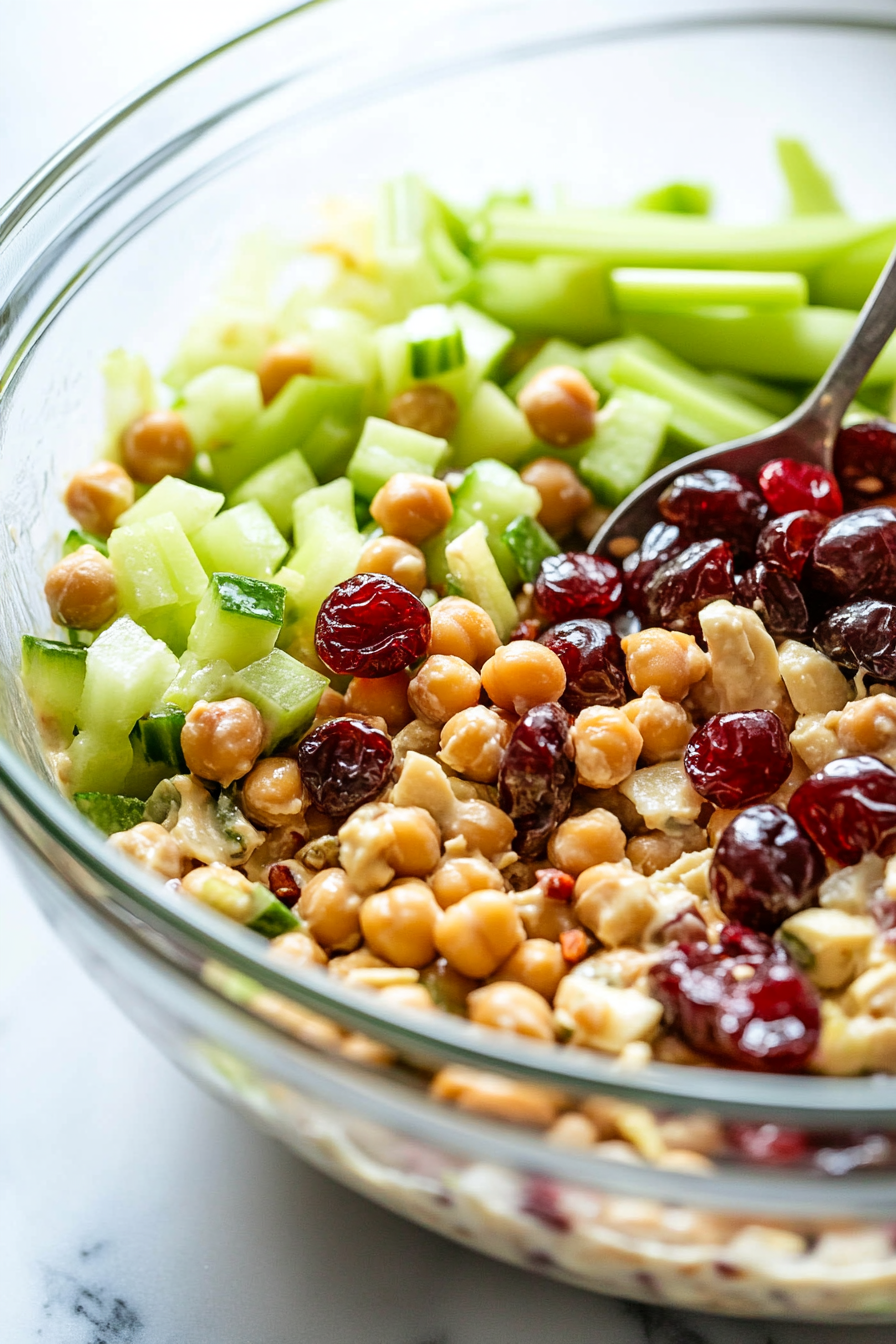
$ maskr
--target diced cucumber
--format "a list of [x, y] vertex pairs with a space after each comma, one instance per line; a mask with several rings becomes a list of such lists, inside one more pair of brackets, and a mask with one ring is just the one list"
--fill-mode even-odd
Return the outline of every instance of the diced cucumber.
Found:
[[514, 332], [508, 327], [496, 321], [465, 302], [459, 301], [451, 305], [450, 310], [461, 331], [465, 351], [468, 374], [468, 384], [471, 388], [474, 382], [490, 376], [514, 341]]
[[156, 638], [164, 639], [177, 654], [183, 651], [196, 611], [198, 602], [207, 587], [207, 577], [177, 518], [171, 513], [163, 513], [126, 527], [116, 528], [109, 538], [109, 553], [117, 583], [121, 610], [135, 620]]
[[468, 529], [476, 521], [472, 515], [456, 506], [447, 527], [441, 532], [424, 541], [421, 546], [426, 560], [428, 583], [438, 588], [446, 586], [449, 577], [445, 552], [447, 545]]
[[487, 532], [489, 548], [497, 563], [503, 579], [509, 588], [519, 582], [519, 573], [512, 554], [503, 537], [504, 531], [513, 520], [523, 514], [533, 519], [542, 507], [541, 497], [534, 487], [526, 485], [515, 470], [492, 458], [477, 462], [467, 470], [453, 497], [454, 507], [461, 515], [483, 523]]
[[[387, 410], [393, 398], [399, 393], [423, 381], [437, 385], [452, 395], [460, 405], [466, 400], [470, 376], [466, 363], [450, 364], [445, 371], [431, 373], [415, 380], [412, 370], [410, 342], [406, 323], [395, 323], [380, 327], [375, 334], [374, 340], [378, 363], [380, 392], [375, 408]], [[460, 331], [460, 324], [455, 324], [456, 330]]]
[[487, 531], [483, 522], [477, 522], [446, 546], [445, 554], [450, 578], [454, 581], [451, 586], [456, 592], [479, 605], [491, 616], [500, 639], [505, 642], [518, 622], [517, 608], [489, 548]]
[[135, 726], [134, 733], [148, 762], [160, 762], [180, 773], [186, 770], [180, 739], [185, 720], [185, 711], [175, 706], [167, 706], [163, 710], [151, 713], [139, 720]]
[[341, 478], [301, 495], [294, 503], [294, 532], [296, 548], [277, 577], [288, 591], [287, 614], [279, 644], [313, 667], [318, 666], [314, 646], [314, 629], [319, 608], [334, 586], [354, 574], [363, 543], [357, 527], [352, 486], [347, 478]]
[[317, 482], [300, 451], [296, 449], [262, 468], [242, 483], [231, 495], [228, 502], [234, 506], [254, 500], [263, 506], [281, 533], [288, 538], [292, 535], [293, 526], [292, 511], [293, 501], [300, 495], [315, 487]]
[[398, 472], [412, 472], [420, 474], [434, 475], [445, 457], [448, 446], [445, 439], [432, 436], [372, 416], [367, 418], [358, 444], [347, 468], [347, 475], [357, 493], [365, 500], [370, 501], [385, 482]]
[[105, 453], [117, 461], [120, 457], [120, 441], [122, 433], [134, 421], [154, 409], [158, 403], [155, 383], [151, 370], [143, 357], [131, 354], [120, 348], [109, 353], [102, 363], [106, 436]]
[[128, 737], [136, 721], [153, 707], [178, 670], [177, 659], [163, 642], [155, 639], [126, 615], [103, 631], [87, 651], [84, 687], [76, 718], [79, 731], [69, 749], [73, 787], [79, 791], [118, 792], [128, 774], [135, 756]]
[[159, 784], [170, 772], [170, 767], [163, 762], [152, 762], [147, 760], [140, 740], [132, 730], [129, 741], [132, 749], [132, 759], [130, 767], [118, 786], [120, 792], [124, 795], [147, 800]]
[[257, 368], [266, 350], [276, 338], [268, 313], [254, 303], [224, 300], [198, 315], [189, 328], [171, 364], [163, 375], [163, 382], [176, 391], [180, 391], [197, 375], [214, 366], [227, 365], [253, 370]]
[[537, 373], [546, 368], [561, 365], [582, 369], [585, 352], [582, 346], [568, 341], [553, 338], [546, 341], [538, 351], [506, 385], [505, 392], [515, 401], [520, 392]]
[[188, 428], [196, 450], [200, 452], [213, 450], [223, 444], [232, 443], [262, 411], [263, 403], [258, 375], [254, 372], [231, 365], [219, 365], [208, 369], [189, 381], [183, 390], [179, 410]]
[[300, 546], [310, 537], [324, 538], [331, 528], [341, 532], [345, 527], [352, 531], [357, 531], [354, 494], [351, 483], [347, 477], [342, 477], [304, 493], [293, 502], [293, 531], [296, 546]]
[[463, 337], [459, 324], [450, 309], [445, 304], [432, 304], [415, 309], [406, 319], [404, 325], [408, 346], [410, 370], [411, 376], [416, 379], [431, 379], [466, 364], [466, 355]]
[[363, 388], [328, 380], [298, 375], [287, 383], [249, 427], [235, 442], [220, 448], [210, 455], [216, 481], [225, 492], [230, 492], [244, 480], [286, 453], [299, 448], [312, 471], [318, 476], [330, 472], [331, 464], [355, 442], [359, 427]]
[[106, 835], [131, 829], [143, 821], [145, 806], [143, 800], [115, 794], [96, 792], [76, 792], [73, 796], [73, 801], [80, 812]]
[[192, 540], [195, 551], [207, 574], [218, 572], [231, 572], [261, 579], [271, 578], [287, 554], [288, 544], [263, 506], [254, 499], [224, 511], [193, 536]]
[[128, 510], [118, 517], [116, 527], [125, 527], [145, 522], [151, 518], [170, 513], [174, 515], [185, 533], [189, 536], [210, 521], [220, 510], [224, 503], [224, 496], [220, 492], [203, 488], [176, 477], [167, 476], [151, 488]]
[[67, 556], [85, 545], [90, 545], [100, 552], [103, 556], [108, 556], [108, 547], [105, 540], [81, 529], [76, 528], [69, 531], [63, 543], [62, 552], [63, 556]]
[[458, 467], [465, 467], [486, 456], [512, 464], [519, 462], [535, 446], [536, 440], [524, 414], [500, 387], [486, 380], [478, 386], [469, 403], [462, 413], [452, 437], [453, 464]]
[[709, 213], [712, 201], [711, 193], [708, 187], [696, 184], [680, 182], [673, 182], [652, 190], [638, 197], [634, 203], [636, 209], [655, 212], [703, 216]]
[[301, 331], [308, 338], [311, 354], [311, 363], [316, 376], [367, 387], [371, 384], [376, 374], [376, 353], [373, 338], [373, 325], [369, 319], [349, 309], [331, 306], [317, 306], [303, 309], [301, 320]]
[[271, 652], [276, 642], [284, 618], [285, 589], [279, 585], [233, 573], [214, 573], [198, 608], [195, 622], [189, 636], [188, 649], [204, 661], [224, 660], [236, 671]]
[[502, 534], [502, 541], [511, 554], [519, 575], [524, 582], [534, 582], [544, 559], [560, 553], [560, 548], [551, 536], [532, 516], [520, 515], [507, 526]]
[[254, 703], [264, 718], [267, 731], [266, 750], [270, 750], [286, 739], [300, 735], [311, 725], [321, 695], [329, 683], [327, 677], [303, 664], [281, 649], [275, 648], [270, 654], [244, 668], [233, 677], [233, 692]]
[[21, 672], [23, 684], [39, 722], [46, 729], [55, 730], [65, 742], [71, 739], [84, 685], [87, 653], [86, 649], [27, 635], [22, 638], [22, 657]]
[[205, 662], [192, 652], [187, 651], [181, 657], [177, 674], [162, 696], [162, 704], [188, 712], [198, 700], [215, 701], [228, 698], [232, 693], [233, 670], [228, 663], [220, 659], [210, 662]]
[[494, 259], [485, 261], [476, 271], [474, 302], [493, 318], [520, 333], [550, 334], [587, 345], [615, 334], [619, 331], [618, 319], [612, 307], [606, 267], [600, 263], [575, 257], [546, 255], [531, 261]]
[[299, 927], [299, 921], [295, 914], [268, 889], [258, 882], [253, 887], [253, 903], [250, 916], [245, 926], [268, 939], [272, 939], [284, 933], [289, 932]]
[[579, 462], [578, 470], [601, 504], [614, 507], [654, 470], [661, 453], [671, 414], [669, 403], [656, 397], [627, 388], [620, 388], [599, 415], [597, 431]]

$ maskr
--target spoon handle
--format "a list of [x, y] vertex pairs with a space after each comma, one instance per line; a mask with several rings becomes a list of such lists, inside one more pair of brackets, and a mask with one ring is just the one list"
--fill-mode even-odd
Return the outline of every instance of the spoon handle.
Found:
[[821, 432], [826, 445], [832, 444], [843, 417], [875, 360], [896, 328], [896, 248], [894, 248], [884, 269], [861, 311], [852, 335], [837, 355], [819, 384], [793, 418], [802, 423], [813, 422]]

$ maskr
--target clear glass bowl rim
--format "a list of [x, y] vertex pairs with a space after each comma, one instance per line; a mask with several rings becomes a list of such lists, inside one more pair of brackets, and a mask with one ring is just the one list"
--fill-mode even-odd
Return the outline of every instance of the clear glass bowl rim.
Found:
[[[412, 1016], [377, 1006], [375, 997], [313, 972], [292, 971], [270, 959], [252, 935], [200, 907], [190, 906], [111, 851], [64, 797], [30, 769], [5, 740], [0, 737], [0, 806], [9, 825], [40, 862], [48, 862], [16, 817], [22, 813], [112, 896], [101, 902], [74, 888], [63, 872], [57, 873], [73, 899], [142, 942], [144, 951], [158, 960], [175, 961], [152, 935], [161, 934], [177, 948], [179, 971], [214, 960], [311, 1009], [408, 1052], [472, 1065], [574, 1091], [598, 1090], [660, 1108], [714, 1107], [723, 1112], [837, 1128], [872, 1121], [896, 1124], [896, 1077], [834, 1078], [745, 1073], [653, 1063], [634, 1073], [623, 1073], [613, 1061], [582, 1049], [523, 1042], [498, 1032], [486, 1032], [445, 1013], [416, 1027]], [[4, 279], [4, 256], [14, 238], [20, 250], [13, 273], [35, 273], [54, 240], [27, 240], [27, 227], [62, 179], [134, 113], [198, 71], [269, 30], [336, 1], [308, 0], [249, 28], [112, 109], [62, 148], [0, 208], [0, 319], [13, 293]], [[653, 37], [695, 29], [792, 24], [896, 32], [896, 13], [877, 7], [860, 14], [851, 3], [828, 6], [814, 15], [805, 7], [750, 6], [734, 11], [694, 6], [680, 19], [628, 17], [606, 29], [607, 39]], [[20, 364], [43, 330], [38, 327], [18, 349], [4, 350], [0, 325], [0, 396], [13, 381]], [[192, 970], [190, 974], [204, 993], [224, 999]], [[270, 1026], [288, 1044], [290, 1036]]]

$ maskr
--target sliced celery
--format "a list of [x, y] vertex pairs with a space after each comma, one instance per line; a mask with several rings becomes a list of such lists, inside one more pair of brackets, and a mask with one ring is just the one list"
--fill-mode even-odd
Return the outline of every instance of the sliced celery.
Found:
[[461, 366], [466, 360], [463, 336], [457, 321], [449, 308], [442, 304], [434, 304], [415, 309], [406, 320], [404, 326], [408, 344], [410, 372], [414, 379], [431, 379]]
[[108, 556], [108, 546], [105, 540], [81, 529], [76, 528], [69, 531], [63, 543], [62, 554], [66, 556], [86, 545], [92, 546], [104, 556]]
[[224, 503], [224, 496], [220, 492], [203, 488], [169, 475], [153, 486], [129, 509], [119, 516], [116, 523], [116, 527], [126, 527], [136, 523], [142, 523], [158, 515], [172, 513], [188, 536], [209, 522], [219, 511]]
[[546, 341], [532, 358], [521, 368], [505, 386], [505, 390], [510, 397], [515, 400], [525, 385], [542, 369], [558, 365], [564, 365], [582, 369], [584, 352], [582, 346], [561, 339], [553, 338]]
[[448, 446], [445, 440], [374, 417], [368, 417], [357, 446], [347, 468], [347, 475], [357, 493], [368, 502], [395, 472], [411, 472], [434, 475], [445, 458]]
[[783, 418], [796, 408], [802, 398], [800, 393], [747, 376], [726, 371], [716, 371], [706, 376], [719, 388], [768, 412], [776, 419]]
[[482, 522], [476, 522], [446, 547], [445, 554], [450, 580], [449, 588], [479, 605], [491, 616], [502, 642], [507, 640], [519, 619], [515, 602], [503, 579], [489, 547], [487, 530]]
[[284, 455], [252, 475], [233, 492], [228, 501], [232, 506], [255, 500], [263, 506], [281, 533], [288, 538], [292, 533], [292, 508], [294, 499], [318, 485], [315, 477], [301, 453], [297, 449]]
[[192, 542], [197, 555], [207, 574], [226, 571], [261, 579], [270, 579], [288, 553], [288, 544], [263, 506], [256, 500], [250, 500], [224, 511], [192, 536]]
[[332, 306], [315, 306], [302, 312], [301, 329], [309, 342], [312, 364], [316, 376], [362, 386], [371, 385], [376, 373], [376, 357], [373, 339], [373, 324], [369, 319], [348, 309]]
[[612, 270], [610, 278], [614, 302], [620, 313], [656, 313], [690, 311], [711, 306], [742, 305], [757, 311], [777, 311], [804, 306], [808, 300], [808, 284], [804, 276], [797, 272], [713, 270], [623, 267]]
[[466, 467], [486, 456], [514, 465], [522, 460], [536, 442], [526, 417], [506, 393], [491, 381], [481, 383], [461, 415], [452, 437], [452, 464], [457, 467]]
[[234, 693], [246, 698], [258, 708], [266, 724], [266, 750], [270, 751], [286, 739], [300, 735], [311, 726], [320, 697], [328, 684], [328, 677], [303, 664], [280, 648], [275, 648], [265, 657], [249, 665], [235, 675], [233, 682]]
[[775, 142], [779, 165], [785, 178], [791, 200], [791, 213], [795, 216], [826, 214], [844, 215], [844, 210], [837, 196], [830, 178], [815, 160], [808, 148], [802, 141], [779, 136]]
[[643, 194], [635, 200], [634, 205], [636, 209], [656, 212], [703, 216], [709, 213], [712, 203], [712, 195], [710, 189], [704, 185], [682, 182], [673, 182]]
[[579, 472], [602, 504], [615, 507], [655, 469], [661, 453], [671, 414], [671, 407], [668, 402], [629, 388], [619, 388], [599, 416], [598, 430], [578, 465]]
[[501, 539], [511, 554], [520, 577], [525, 582], [534, 582], [545, 558], [560, 553], [560, 548], [547, 531], [532, 517], [525, 515], [520, 515], [505, 528]]
[[607, 338], [619, 331], [618, 318], [612, 307], [608, 281], [608, 268], [602, 263], [569, 256], [535, 256], [534, 260], [489, 259], [476, 270], [474, 302], [490, 316], [519, 332], [552, 335], [585, 344]]
[[261, 412], [263, 405], [260, 385], [257, 373], [230, 365], [220, 365], [208, 369], [189, 381], [183, 390], [179, 411], [186, 423], [197, 452], [208, 451], [235, 440]]

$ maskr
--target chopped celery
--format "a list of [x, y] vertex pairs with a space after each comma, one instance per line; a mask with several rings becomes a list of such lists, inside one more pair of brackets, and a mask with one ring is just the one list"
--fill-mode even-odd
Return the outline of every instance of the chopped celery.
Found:
[[347, 475], [357, 493], [368, 502], [389, 478], [397, 472], [414, 472], [419, 474], [434, 475], [444, 458], [448, 447], [446, 440], [425, 434], [376, 417], [368, 417], [357, 446], [347, 468]]
[[288, 597], [284, 626], [278, 644], [311, 666], [318, 666], [314, 645], [314, 631], [318, 610], [335, 585], [350, 577], [355, 571], [363, 543], [357, 527], [351, 483], [344, 477], [300, 496], [294, 503], [294, 528], [296, 548], [276, 577], [285, 587]]
[[261, 412], [263, 405], [260, 385], [257, 373], [230, 365], [220, 365], [208, 369], [189, 381], [183, 390], [179, 411], [188, 426], [196, 451], [208, 451], [235, 440]]
[[452, 436], [452, 462], [454, 466], [465, 467], [487, 455], [511, 464], [519, 462], [535, 444], [535, 438], [525, 416], [505, 392], [494, 383], [486, 381], [479, 385], [469, 403], [462, 413]]
[[227, 698], [231, 695], [233, 670], [228, 663], [220, 659], [208, 663], [191, 652], [187, 651], [181, 656], [176, 676], [164, 692], [161, 702], [164, 706], [188, 712], [198, 700], [215, 701]]
[[299, 736], [311, 726], [320, 696], [329, 683], [326, 676], [306, 666], [280, 648], [275, 648], [268, 655], [237, 672], [233, 681], [233, 691], [253, 703], [262, 715], [266, 728], [266, 750], [270, 751], [286, 739]]
[[712, 201], [712, 194], [709, 188], [704, 185], [682, 182], [673, 182], [643, 194], [633, 203], [636, 209], [656, 212], [704, 216], [710, 212]]
[[298, 928], [299, 921], [295, 914], [274, 895], [271, 890], [260, 883], [254, 883], [252, 895], [252, 907], [245, 926], [266, 938], [271, 939]]
[[347, 528], [352, 531], [357, 531], [352, 484], [345, 476], [301, 495], [293, 502], [293, 519], [294, 537], [297, 548], [309, 539], [323, 540], [329, 532], [339, 532]]
[[110, 793], [94, 792], [76, 792], [73, 796], [73, 800], [79, 811], [99, 829], [107, 835], [130, 829], [144, 820], [144, 800]]
[[146, 521], [161, 514], [172, 513], [188, 536], [202, 527], [218, 513], [224, 503], [224, 496], [219, 492], [202, 488], [175, 477], [167, 476], [153, 486], [129, 509], [120, 515], [116, 522], [116, 527], [125, 527]]
[[363, 388], [332, 381], [298, 375], [287, 383], [244, 433], [233, 443], [220, 448], [210, 455], [216, 483], [228, 493], [248, 477], [291, 450], [299, 447], [311, 469], [319, 476], [331, 465], [327, 457], [336, 457], [355, 441], [358, 430]]
[[156, 408], [158, 402], [154, 380], [148, 365], [143, 357], [130, 354], [120, 347], [107, 355], [102, 364], [105, 392], [104, 400], [106, 436], [105, 451], [108, 456], [118, 459], [120, 451], [120, 439], [124, 430], [135, 420]]
[[459, 324], [449, 308], [442, 304], [434, 304], [415, 309], [405, 321], [404, 326], [407, 341], [411, 376], [416, 379], [430, 379], [446, 373], [465, 364], [466, 358], [463, 336]]
[[796, 408], [801, 399], [801, 395], [786, 388], [773, 385], [751, 377], [726, 371], [716, 371], [706, 376], [720, 388], [768, 412], [777, 419], [783, 418]]
[[502, 642], [506, 641], [519, 620], [516, 604], [503, 579], [489, 547], [487, 530], [482, 522], [476, 522], [459, 536], [449, 543], [445, 551], [451, 590], [481, 606], [491, 617]]
[[690, 311], [711, 306], [742, 305], [757, 311], [775, 311], [804, 306], [808, 300], [808, 283], [802, 273], [782, 271], [752, 271], [650, 268], [624, 268], [613, 269], [610, 279], [615, 306], [622, 314]]
[[236, 671], [269, 653], [274, 647], [284, 618], [285, 592], [283, 586], [232, 573], [214, 573], [197, 610], [195, 622], [189, 636], [188, 650], [206, 661], [224, 660]]
[[505, 529], [501, 539], [511, 554], [521, 579], [532, 584], [537, 576], [543, 560], [549, 556], [559, 554], [560, 549], [552, 537], [533, 517], [523, 514], [514, 519]]
[[546, 341], [537, 352], [510, 380], [505, 387], [506, 394], [515, 400], [523, 388], [537, 373], [546, 368], [558, 365], [566, 365], [576, 368], [582, 368], [582, 363], [585, 352], [581, 346], [564, 340], [553, 338]]
[[63, 543], [62, 552], [63, 556], [67, 556], [85, 545], [90, 545], [100, 552], [103, 556], [108, 556], [108, 546], [105, 540], [82, 529], [76, 528], [69, 531]]
[[121, 610], [135, 620], [156, 638], [163, 638], [177, 654], [183, 651], [199, 600], [207, 588], [207, 577], [177, 518], [172, 513], [163, 513], [114, 530], [109, 539], [109, 554], [118, 587]]
[[661, 453], [672, 410], [668, 402], [629, 388], [619, 388], [599, 416], [597, 432], [579, 462], [579, 471], [601, 504], [614, 508], [654, 470]]
[[228, 501], [229, 505], [238, 505], [255, 500], [263, 506], [281, 533], [288, 538], [292, 533], [292, 502], [300, 495], [315, 487], [317, 482], [300, 451], [295, 449], [262, 468], [247, 479], [231, 494]]
[[896, 226], [889, 224], [881, 227], [871, 238], [864, 239], [819, 267], [810, 274], [810, 300], [814, 304], [858, 310], [864, 303], [874, 286], [896, 242]]
[[461, 331], [466, 357], [466, 362], [471, 382], [490, 376], [514, 341], [514, 334], [512, 330], [464, 302], [460, 301], [451, 305], [451, 311]]
[[312, 366], [317, 377], [368, 387], [373, 382], [376, 372], [376, 355], [373, 337], [373, 323], [359, 313], [333, 306], [317, 306], [304, 309], [300, 327], [310, 346]]
[[82, 648], [26, 635], [22, 639], [21, 675], [24, 687], [42, 727], [53, 730], [64, 740], [71, 740], [84, 685], [87, 651]]
[[458, 247], [443, 205], [417, 176], [409, 174], [384, 184], [380, 191], [376, 224], [376, 252], [382, 277], [400, 310], [406, 312], [423, 304], [442, 301], [459, 296], [469, 282], [472, 268], [467, 258]]
[[[741, 314], [727, 311], [684, 314], [642, 314], [628, 318], [631, 325], [702, 368], [725, 368], [782, 381], [817, 382], [852, 332], [857, 319], [856, 312], [815, 306], [778, 313]], [[896, 381], [896, 338], [891, 338], [869, 372], [866, 382], [871, 386]]]
[[185, 720], [185, 711], [171, 704], [138, 720], [133, 733], [139, 742], [147, 762], [160, 762], [178, 772], [186, 771], [186, 765], [180, 743], [181, 733]]
[[519, 332], [552, 335], [585, 344], [606, 338], [618, 332], [618, 319], [612, 307], [606, 265], [567, 256], [544, 255], [533, 260], [489, 259], [476, 270], [475, 301], [489, 316]]
[[843, 208], [837, 197], [830, 178], [815, 160], [806, 145], [799, 140], [779, 136], [776, 142], [777, 157], [789, 191], [792, 215], [797, 216], [824, 214], [845, 214]]
[[454, 506], [459, 516], [481, 522], [485, 525], [490, 550], [508, 587], [515, 586], [519, 581], [519, 571], [513, 556], [504, 539], [504, 531], [510, 523], [521, 515], [534, 518], [542, 507], [541, 497], [535, 488], [525, 484], [517, 473], [500, 461], [486, 459], [477, 462], [467, 470], [453, 497]]
[[223, 511], [191, 538], [194, 549], [207, 574], [226, 571], [261, 579], [271, 578], [287, 554], [288, 544], [263, 506], [254, 499]]
[[267, 348], [274, 342], [276, 335], [268, 314], [256, 304], [239, 301], [224, 300], [198, 316], [189, 329], [163, 379], [168, 386], [179, 392], [197, 375], [214, 366], [227, 365], [255, 371]]
[[620, 354], [630, 351], [635, 352], [643, 351], [643, 338], [635, 337], [626, 337], [603, 342], [592, 347], [582, 353], [580, 363], [581, 370], [598, 391], [603, 400], [607, 400], [617, 388], [611, 376], [611, 372], [614, 362]]

